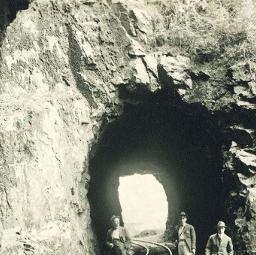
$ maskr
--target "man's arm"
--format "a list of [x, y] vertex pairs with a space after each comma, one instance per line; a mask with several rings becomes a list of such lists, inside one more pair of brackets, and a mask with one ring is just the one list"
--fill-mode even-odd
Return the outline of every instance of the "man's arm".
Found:
[[212, 242], [211, 239], [211, 237], [209, 237], [209, 238], [206, 245], [205, 251], [205, 255], [210, 255]]
[[227, 251], [229, 255], [233, 255], [234, 251], [233, 250], [233, 246], [231, 238], [229, 238], [227, 246]]
[[108, 230], [106, 240], [106, 245], [111, 248], [114, 246], [112, 242], [111, 235], [111, 230]]
[[192, 225], [190, 231], [191, 237], [192, 251], [195, 255], [196, 245], [196, 235], [195, 230], [193, 226]]

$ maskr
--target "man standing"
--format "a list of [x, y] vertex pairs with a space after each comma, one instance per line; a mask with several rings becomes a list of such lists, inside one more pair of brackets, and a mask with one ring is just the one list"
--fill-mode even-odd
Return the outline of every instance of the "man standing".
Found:
[[233, 246], [231, 238], [226, 235], [225, 232], [226, 225], [225, 224], [223, 221], [219, 221], [217, 225], [217, 233], [213, 235], [210, 236], [207, 243], [205, 251], [205, 255], [233, 255]]
[[178, 254], [181, 255], [190, 255], [191, 253], [195, 254], [196, 248], [196, 236], [195, 231], [193, 226], [187, 223], [187, 216], [185, 212], [181, 212], [180, 215], [180, 222], [178, 226], [176, 228], [175, 238], [175, 242], [178, 244]]

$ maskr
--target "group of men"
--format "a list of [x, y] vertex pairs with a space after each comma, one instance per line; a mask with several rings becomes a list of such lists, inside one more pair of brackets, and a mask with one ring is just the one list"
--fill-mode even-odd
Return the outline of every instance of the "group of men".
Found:
[[[185, 212], [180, 212], [180, 224], [176, 227], [175, 234], [175, 241], [178, 247], [178, 255], [191, 255], [196, 253], [196, 234], [193, 226], [187, 223], [187, 216]], [[205, 250], [205, 255], [233, 255], [233, 246], [231, 238], [225, 234], [226, 225], [223, 221], [219, 221], [217, 225], [217, 233], [210, 236], [207, 242]]]
[[[178, 225], [175, 229], [174, 237], [174, 241], [178, 249], [178, 255], [194, 255], [196, 252], [196, 234], [195, 230], [193, 226], [187, 223], [187, 216], [185, 212], [181, 212]], [[110, 250], [110, 255], [129, 255], [129, 245], [127, 245], [131, 239], [127, 231], [124, 227], [120, 226], [120, 221], [119, 217], [114, 215], [111, 219], [112, 228], [108, 230], [106, 243]], [[223, 221], [219, 221], [217, 225], [217, 233], [210, 236], [206, 245], [205, 251], [205, 255], [233, 255], [233, 247], [232, 242], [230, 237], [225, 234], [226, 225]]]

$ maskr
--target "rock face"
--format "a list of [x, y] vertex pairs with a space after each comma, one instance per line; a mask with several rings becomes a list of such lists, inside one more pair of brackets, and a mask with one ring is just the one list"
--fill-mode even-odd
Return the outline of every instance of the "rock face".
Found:
[[22, 5], [13, 21], [8, 16], [10, 9], [5, 2], [5, 8], [2, 15], [4, 21], [1, 25], [0, 76], [0, 220], [1, 254], [98, 254], [98, 247], [91, 222], [90, 213], [90, 206], [86, 195], [89, 187], [90, 175], [88, 171], [89, 154], [107, 124], [122, 114], [123, 103], [138, 103], [146, 94], [161, 90], [189, 104], [201, 104], [210, 112], [219, 116], [220, 127], [227, 132], [229, 143], [223, 150], [224, 159], [223, 172], [224, 185], [228, 190], [227, 211], [237, 244], [241, 249], [241, 253], [256, 251], [256, 211], [255, 100], [255, 63], [241, 61], [227, 69], [223, 79], [219, 80], [199, 66], [192, 65], [190, 57], [172, 53], [171, 49], [154, 31], [153, 17], [158, 17], [161, 25], [163, 18], [157, 1], [140, 1], [34, 0]]

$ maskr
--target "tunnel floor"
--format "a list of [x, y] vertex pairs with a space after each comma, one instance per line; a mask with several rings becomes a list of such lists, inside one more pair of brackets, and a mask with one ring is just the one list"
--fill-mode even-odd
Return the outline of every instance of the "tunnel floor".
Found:
[[[197, 234], [197, 252], [203, 252], [208, 236], [215, 232], [215, 225], [218, 220], [225, 220], [224, 207], [225, 190], [222, 185], [222, 168], [223, 164], [222, 147], [225, 142], [223, 135], [218, 127], [218, 119], [203, 107], [198, 105], [188, 105], [179, 100], [175, 101], [160, 92], [154, 94], [150, 99], [135, 105], [125, 104], [123, 114], [105, 129], [91, 156], [90, 169], [91, 181], [88, 196], [90, 202], [92, 222], [103, 254], [105, 253], [105, 241], [107, 229], [111, 226], [109, 220], [112, 214], [121, 215], [121, 207], [118, 195], [119, 177], [136, 173], [141, 174], [146, 173], [154, 175], [164, 187], [169, 204], [165, 235], [166, 239], [170, 238], [177, 223], [177, 216], [180, 211], [186, 211], [189, 216], [188, 221], [195, 227]], [[140, 169], [140, 172], [134, 172], [134, 169]]]

